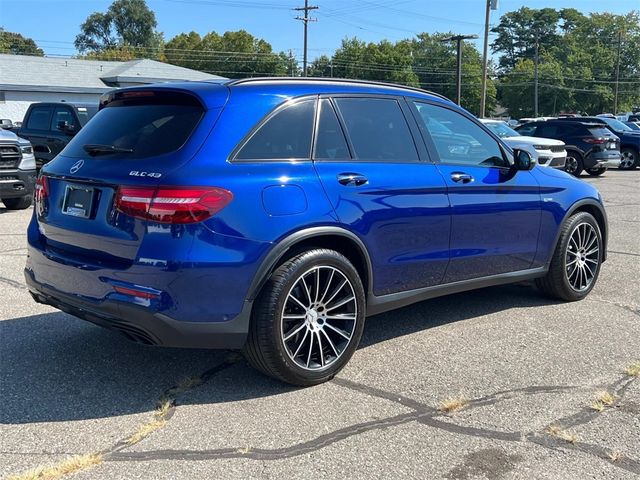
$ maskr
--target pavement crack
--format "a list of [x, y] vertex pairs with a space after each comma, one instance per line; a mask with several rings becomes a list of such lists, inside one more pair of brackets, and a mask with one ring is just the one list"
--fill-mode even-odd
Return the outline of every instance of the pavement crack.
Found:
[[26, 285], [23, 284], [19, 282], [2, 276], [0, 276], [0, 283], [3, 283], [17, 289], [25, 290], [27, 289]]

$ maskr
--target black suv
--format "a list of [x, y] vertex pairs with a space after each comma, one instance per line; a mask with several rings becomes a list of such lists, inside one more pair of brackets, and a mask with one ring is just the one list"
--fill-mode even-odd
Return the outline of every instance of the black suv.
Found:
[[620, 139], [601, 124], [583, 120], [578, 118], [561, 119], [527, 123], [516, 128], [519, 133], [523, 135], [562, 140], [566, 144], [567, 156], [564, 170], [578, 177], [584, 169], [591, 175], [596, 176], [602, 175], [609, 167], [620, 166]]
[[36, 103], [31, 105], [27, 111], [21, 126], [16, 132], [20, 137], [28, 139], [33, 146], [36, 162], [38, 168], [54, 158], [66, 145], [70, 140], [87, 122], [98, 110], [97, 104], [88, 104], [60, 102], [61, 103]]
[[567, 118], [566, 121], [586, 121], [602, 125], [610, 131], [620, 139], [621, 161], [619, 168], [627, 170], [635, 168], [640, 165], [640, 132], [635, 131], [617, 119], [608, 117], [579, 117], [575, 118]]

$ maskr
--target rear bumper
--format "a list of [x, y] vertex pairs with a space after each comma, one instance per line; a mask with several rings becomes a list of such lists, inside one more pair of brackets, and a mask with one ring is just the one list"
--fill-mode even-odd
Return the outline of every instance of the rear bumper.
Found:
[[614, 167], [619, 165], [621, 160], [620, 151], [610, 151], [592, 152], [584, 158], [584, 166], [586, 169], [595, 168], [605, 168]]
[[17, 198], [32, 195], [34, 191], [36, 178], [36, 170], [22, 170], [15, 168], [17, 169], [4, 170], [0, 170], [0, 198]]
[[143, 306], [107, 299], [100, 301], [95, 301], [82, 297], [63, 293], [48, 285], [41, 284], [36, 281], [32, 272], [25, 268], [25, 280], [31, 294], [37, 302], [49, 305], [79, 318], [125, 335], [129, 339], [142, 344], [170, 347], [222, 349], [241, 349], [245, 343], [248, 330], [251, 308], [251, 302], [245, 302], [243, 309], [236, 317], [224, 322], [191, 322], [177, 321], [160, 312], [154, 312]]

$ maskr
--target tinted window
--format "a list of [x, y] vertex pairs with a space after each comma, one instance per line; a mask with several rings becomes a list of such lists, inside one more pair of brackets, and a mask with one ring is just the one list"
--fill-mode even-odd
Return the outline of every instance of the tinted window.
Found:
[[362, 160], [417, 161], [418, 157], [415, 145], [406, 120], [398, 102], [394, 99], [366, 98], [337, 98], [336, 103], [344, 120], [346, 129], [354, 149], [355, 157]]
[[546, 125], [541, 125], [538, 129], [538, 136], [543, 137], [554, 138], [558, 136], [561, 131], [564, 131], [565, 134], [571, 134], [573, 129], [568, 125], [563, 128], [560, 128], [556, 125], [544, 124]]
[[320, 102], [320, 112], [316, 137], [317, 135], [314, 158], [319, 159], [350, 159], [350, 153], [341, 127], [335, 112], [329, 100], [325, 99]]
[[51, 126], [51, 130], [61, 131], [60, 130], [59, 126], [61, 122], [65, 122], [69, 125], [75, 125], [74, 117], [68, 108], [64, 107], [56, 107], [52, 119]]
[[88, 121], [90, 119], [96, 114], [98, 110], [97, 105], [96, 107], [92, 106], [87, 106], [85, 107], [77, 107], [76, 110], [79, 119], [82, 126], [84, 126]]
[[[462, 115], [452, 110], [434, 105], [416, 102], [416, 106], [423, 124], [433, 141], [441, 162], [451, 164], [464, 164], [490, 166], [508, 167], [509, 163], [505, 159], [498, 142], [482, 128]], [[441, 127], [434, 128], [435, 124], [446, 127], [451, 133], [441, 133]]]
[[115, 102], [102, 109], [73, 139], [61, 153], [66, 156], [87, 158], [87, 153], [82, 146], [89, 144], [103, 145], [132, 150], [132, 152], [111, 153], [102, 156], [109, 158], [146, 158], [172, 152], [180, 148], [187, 140], [203, 115], [203, 108], [193, 100], [178, 96], [173, 96], [163, 99], [161, 94], [142, 101], [128, 100]]
[[52, 114], [52, 107], [34, 107], [31, 112], [28, 119], [27, 126], [28, 129], [45, 130], [49, 130], [50, 123]]
[[236, 159], [245, 160], [274, 159], [306, 159], [310, 158], [311, 141], [315, 109], [315, 100], [310, 99], [294, 103], [278, 111], [265, 122], [251, 137], [235, 156]]
[[537, 124], [535, 124], [529, 123], [531, 124], [527, 124], [517, 127], [517, 131], [520, 135], [529, 136], [533, 136], [536, 130]]

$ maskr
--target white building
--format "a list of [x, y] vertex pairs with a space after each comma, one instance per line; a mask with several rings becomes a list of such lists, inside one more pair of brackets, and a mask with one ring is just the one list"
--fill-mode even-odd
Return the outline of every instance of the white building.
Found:
[[0, 54], [0, 119], [9, 119], [14, 122], [22, 120], [29, 105], [35, 102], [57, 102], [61, 101], [89, 103], [98, 103], [99, 96], [113, 88], [170, 81], [223, 80], [222, 77], [152, 60], [144, 59], [123, 62], [28, 56], [22, 55]]

